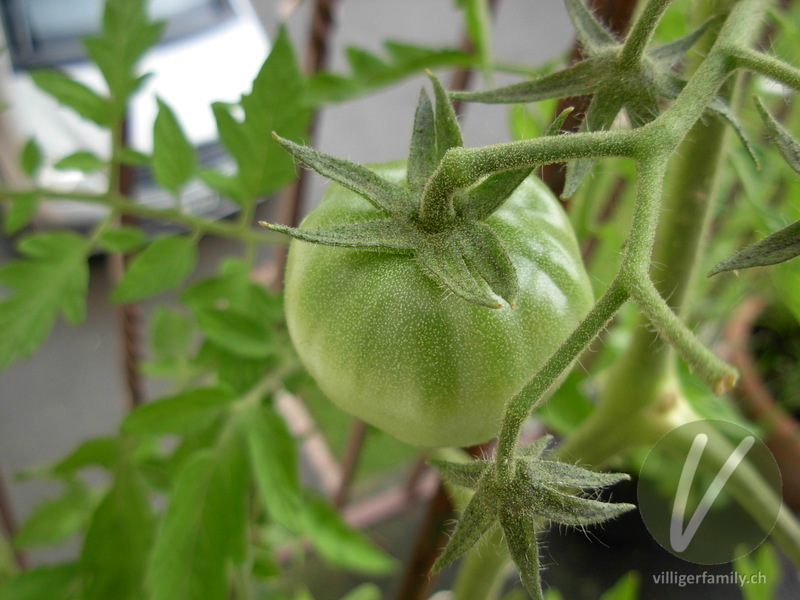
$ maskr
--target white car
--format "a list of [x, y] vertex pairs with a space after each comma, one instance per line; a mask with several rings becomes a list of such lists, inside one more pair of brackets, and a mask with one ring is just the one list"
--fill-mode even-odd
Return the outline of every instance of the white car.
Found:
[[[99, 31], [104, 0], [0, 0], [5, 52], [0, 57], [0, 100], [6, 108], [0, 112], [0, 178], [8, 186], [30, 185], [19, 165], [18, 154], [29, 138], [34, 137], [45, 157], [35, 185], [65, 191], [104, 191], [107, 175], [57, 170], [52, 166], [59, 158], [80, 150], [88, 150], [105, 159], [109, 153], [109, 133], [59, 104], [34, 85], [28, 71], [43, 67], [55, 67], [100, 92], [104, 84], [99, 70], [87, 60], [80, 39]], [[249, 89], [269, 51], [269, 40], [248, 0], [150, 0], [151, 17], [168, 22], [163, 40], [146, 54], [139, 65], [142, 72], [153, 73], [131, 102], [128, 115], [129, 145], [145, 154], [152, 150], [152, 126], [157, 112], [156, 95], [172, 108], [191, 142], [196, 146], [200, 163], [224, 171], [234, 168], [219, 142], [210, 104], [217, 101], [235, 102]], [[52, 200], [42, 202], [33, 226], [86, 228], [104, 216], [103, 206]], [[196, 180], [185, 186], [181, 198], [184, 209], [193, 213], [219, 217], [231, 212], [235, 207]], [[157, 207], [174, 206], [174, 199], [155, 185], [147, 168], [135, 168], [134, 180], [136, 200]]]

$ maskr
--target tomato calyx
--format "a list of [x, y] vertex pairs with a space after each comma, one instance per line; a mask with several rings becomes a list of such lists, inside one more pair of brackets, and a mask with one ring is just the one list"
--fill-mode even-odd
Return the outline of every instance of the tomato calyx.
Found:
[[457, 463], [435, 460], [429, 461], [450, 484], [474, 490], [473, 495], [463, 512], [448, 544], [433, 566], [438, 571], [466, 553], [495, 523], [499, 523], [524, 585], [535, 600], [543, 598], [540, 579], [537, 532], [546, 521], [573, 527], [582, 527], [605, 522], [635, 508], [633, 504], [604, 502], [586, 497], [582, 490], [607, 487], [628, 479], [628, 474], [594, 472], [572, 464], [553, 461], [545, 456], [546, 449], [552, 440], [552, 436], [545, 436], [518, 450], [507, 478], [501, 478], [493, 460], [481, 460], [468, 463]]
[[303, 164], [362, 196], [376, 208], [384, 217], [308, 230], [261, 222], [268, 229], [289, 235], [296, 239], [325, 245], [367, 249], [409, 255], [432, 277], [459, 297], [474, 304], [496, 309], [502, 308], [501, 298], [513, 309], [518, 299], [519, 287], [516, 270], [499, 237], [482, 221], [496, 211], [531, 172], [530, 167], [493, 174], [471, 187], [443, 197], [426, 194], [427, 186], [449, 149], [463, 145], [460, 128], [446, 92], [434, 76], [430, 73], [435, 99], [435, 109], [423, 88], [416, 111], [405, 184], [385, 179], [369, 168], [292, 142], [273, 134], [274, 139]]

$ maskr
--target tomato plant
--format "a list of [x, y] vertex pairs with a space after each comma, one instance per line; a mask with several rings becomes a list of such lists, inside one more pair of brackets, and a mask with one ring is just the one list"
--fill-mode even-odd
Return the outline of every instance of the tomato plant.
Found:
[[[606, 598], [667, 597], [651, 569], [664, 555], [626, 552], [614, 572], [605, 544], [593, 544], [590, 559], [603, 582], [582, 590], [568, 556], [568, 576], [540, 575], [540, 544], [568, 529], [583, 531], [626, 514], [624, 537], [636, 517], [623, 483], [641, 462], [642, 453], [666, 440], [659, 484], [678, 471], [697, 438], [665, 435], [699, 419], [756, 424], [783, 467], [786, 490], [771, 486], [764, 465], [747, 454], [731, 471], [733, 444], [719, 424], [707, 435], [699, 482], [726, 470], [726, 502], [746, 512], [760, 543], [768, 533], [772, 543], [745, 561], [724, 543], [741, 529], [732, 525], [718, 541], [739, 572], [765, 572], [771, 581], [747, 590], [763, 600], [777, 587], [780, 570], [800, 565], [797, 427], [792, 383], [775, 382], [798, 357], [792, 331], [769, 331], [773, 353], [764, 369], [748, 339], [762, 309], [797, 322], [800, 147], [792, 130], [800, 71], [788, 63], [800, 37], [798, 3], [743, 0], [708, 2], [564, 0], [580, 46], [563, 65], [529, 66], [495, 57], [490, 0], [457, 0], [470, 43], [458, 50], [387, 41], [380, 52], [349, 48], [346, 73], [324, 68], [333, 0], [314, 1], [307, 74], [299, 66], [288, 30], [282, 27], [250, 93], [211, 108], [232, 169], [207, 169], [165, 99], [156, 102], [152, 155], [133, 150], [122, 135], [132, 95], [143, 91], [139, 60], [165, 28], [148, 17], [145, 0], [106, 0], [102, 30], [85, 45], [105, 84], [96, 88], [55, 70], [31, 77], [34, 85], [73, 112], [107, 130], [108, 148], [50, 157], [35, 139], [22, 147], [19, 168], [32, 179], [66, 169], [72, 179], [106, 182], [103, 191], [0, 184], [5, 231], [17, 234], [16, 255], [0, 268], [0, 367], [34, 353], [60, 315], [73, 324], [86, 318], [86, 297], [98, 298], [96, 254], [107, 254], [116, 274], [109, 301], [120, 305], [127, 415], [62, 458], [26, 474], [60, 484], [61, 491], [29, 512], [17, 530], [0, 476], [0, 598], [20, 600], [239, 600], [380, 599], [394, 570], [398, 600], [425, 600], [437, 571], [456, 561], [452, 600], [498, 600], [503, 589], [521, 583], [533, 598]], [[366, 167], [314, 149], [312, 113], [429, 69], [458, 68], [449, 92], [431, 72], [415, 109], [408, 159]], [[510, 104], [516, 140], [475, 147], [465, 144], [454, 105], [467, 102]], [[294, 181], [293, 159], [333, 181], [320, 204], [302, 221], [297, 185], [279, 224], [255, 225], [271, 202], [259, 201]], [[104, 216], [87, 231], [27, 231], [43, 200], [101, 205]], [[382, 532], [379, 546], [360, 530], [414, 509], [431, 498], [411, 553]], [[168, 209], [137, 201], [127, 183], [131, 167], [145, 171], [176, 200]], [[197, 190], [229, 199], [238, 209], [232, 219], [214, 220], [186, 211]], [[29, 550], [71, 540], [81, 547], [58, 565], [30, 564]], [[5, 443], [6, 407], [17, 399], [44, 415], [44, 400], [5, 387], [0, 400], [0, 442]], [[210, 274], [195, 267], [213, 235], [233, 242]], [[142, 301], [179, 288], [150, 311], [149, 353], [140, 349]], [[523, 79], [495, 89], [466, 90], [470, 72], [484, 74], [487, 89], [495, 71]], [[311, 558], [362, 578], [310, 577], [323, 569]], [[566, 164], [563, 193], [556, 177], [534, 174], [542, 166]], [[759, 99], [741, 103], [734, 80], [744, 70], [741, 83]], [[141, 219], [173, 227], [154, 238]], [[754, 150], [755, 131], [777, 149]], [[151, 399], [143, 377], [162, 379]], [[732, 127], [740, 141], [729, 149], [725, 132]], [[402, 574], [394, 556], [409, 555]], [[674, 513], [662, 523], [673, 533]], [[592, 529], [587, 544], [605, 532]]]

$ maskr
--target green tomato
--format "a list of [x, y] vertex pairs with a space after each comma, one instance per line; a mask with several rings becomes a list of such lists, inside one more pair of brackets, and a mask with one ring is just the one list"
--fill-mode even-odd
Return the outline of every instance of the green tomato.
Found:
[[[530, 176], [486, 222], [498, 234], [516, 269], [521, 287], [517, 306], [494, 309], [474, 305], [450, 293], [408, 255], [322, 245], [296, 240], [291, 241], [285, 280], [286, 314], [289, 332], [301, 360], [327, 397], [342, 409], [409, 444], [422, 447], [469, 446], [487, 441], [498, 433], [505, 403], [525, 385], [580, 321], [592, 305], [593, 295], [571, 227], [557, 200], [540, 180]], [[307, 229], [379, 218], [385, 216], [359, 195], [333, 182], [321, 202], [300, 225]], [[405, 182], [405, 162], [371, 166], [384, 178]]]

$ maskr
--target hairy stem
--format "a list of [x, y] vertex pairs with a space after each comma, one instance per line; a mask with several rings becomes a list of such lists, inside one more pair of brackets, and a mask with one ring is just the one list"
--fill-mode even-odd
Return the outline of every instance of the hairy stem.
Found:
[[508, 476], [521, 427], [527, 417], [542, 401], [546, 393], [558, 378], [606, 326], [627, 299], [628, 294], [618, 280], [615, 280], [576, 329], [529, 383], [507, 403], [496, 455], [498, 474], [499, 478]]
[[620, 64], [625, 67], [634, 68], [638, 66], [645, 51], [664, 12], [672, 0], [649, 0], [638, 19], [634, 23], [624, 43], [620, 56]]
[[742, 46], [736, 46], [729, 49], [730, 57], [736, 67], [753, 71], [790, 87], [800, 92], [800, 70], [778, 59], [769, 56], [761, 52]]

